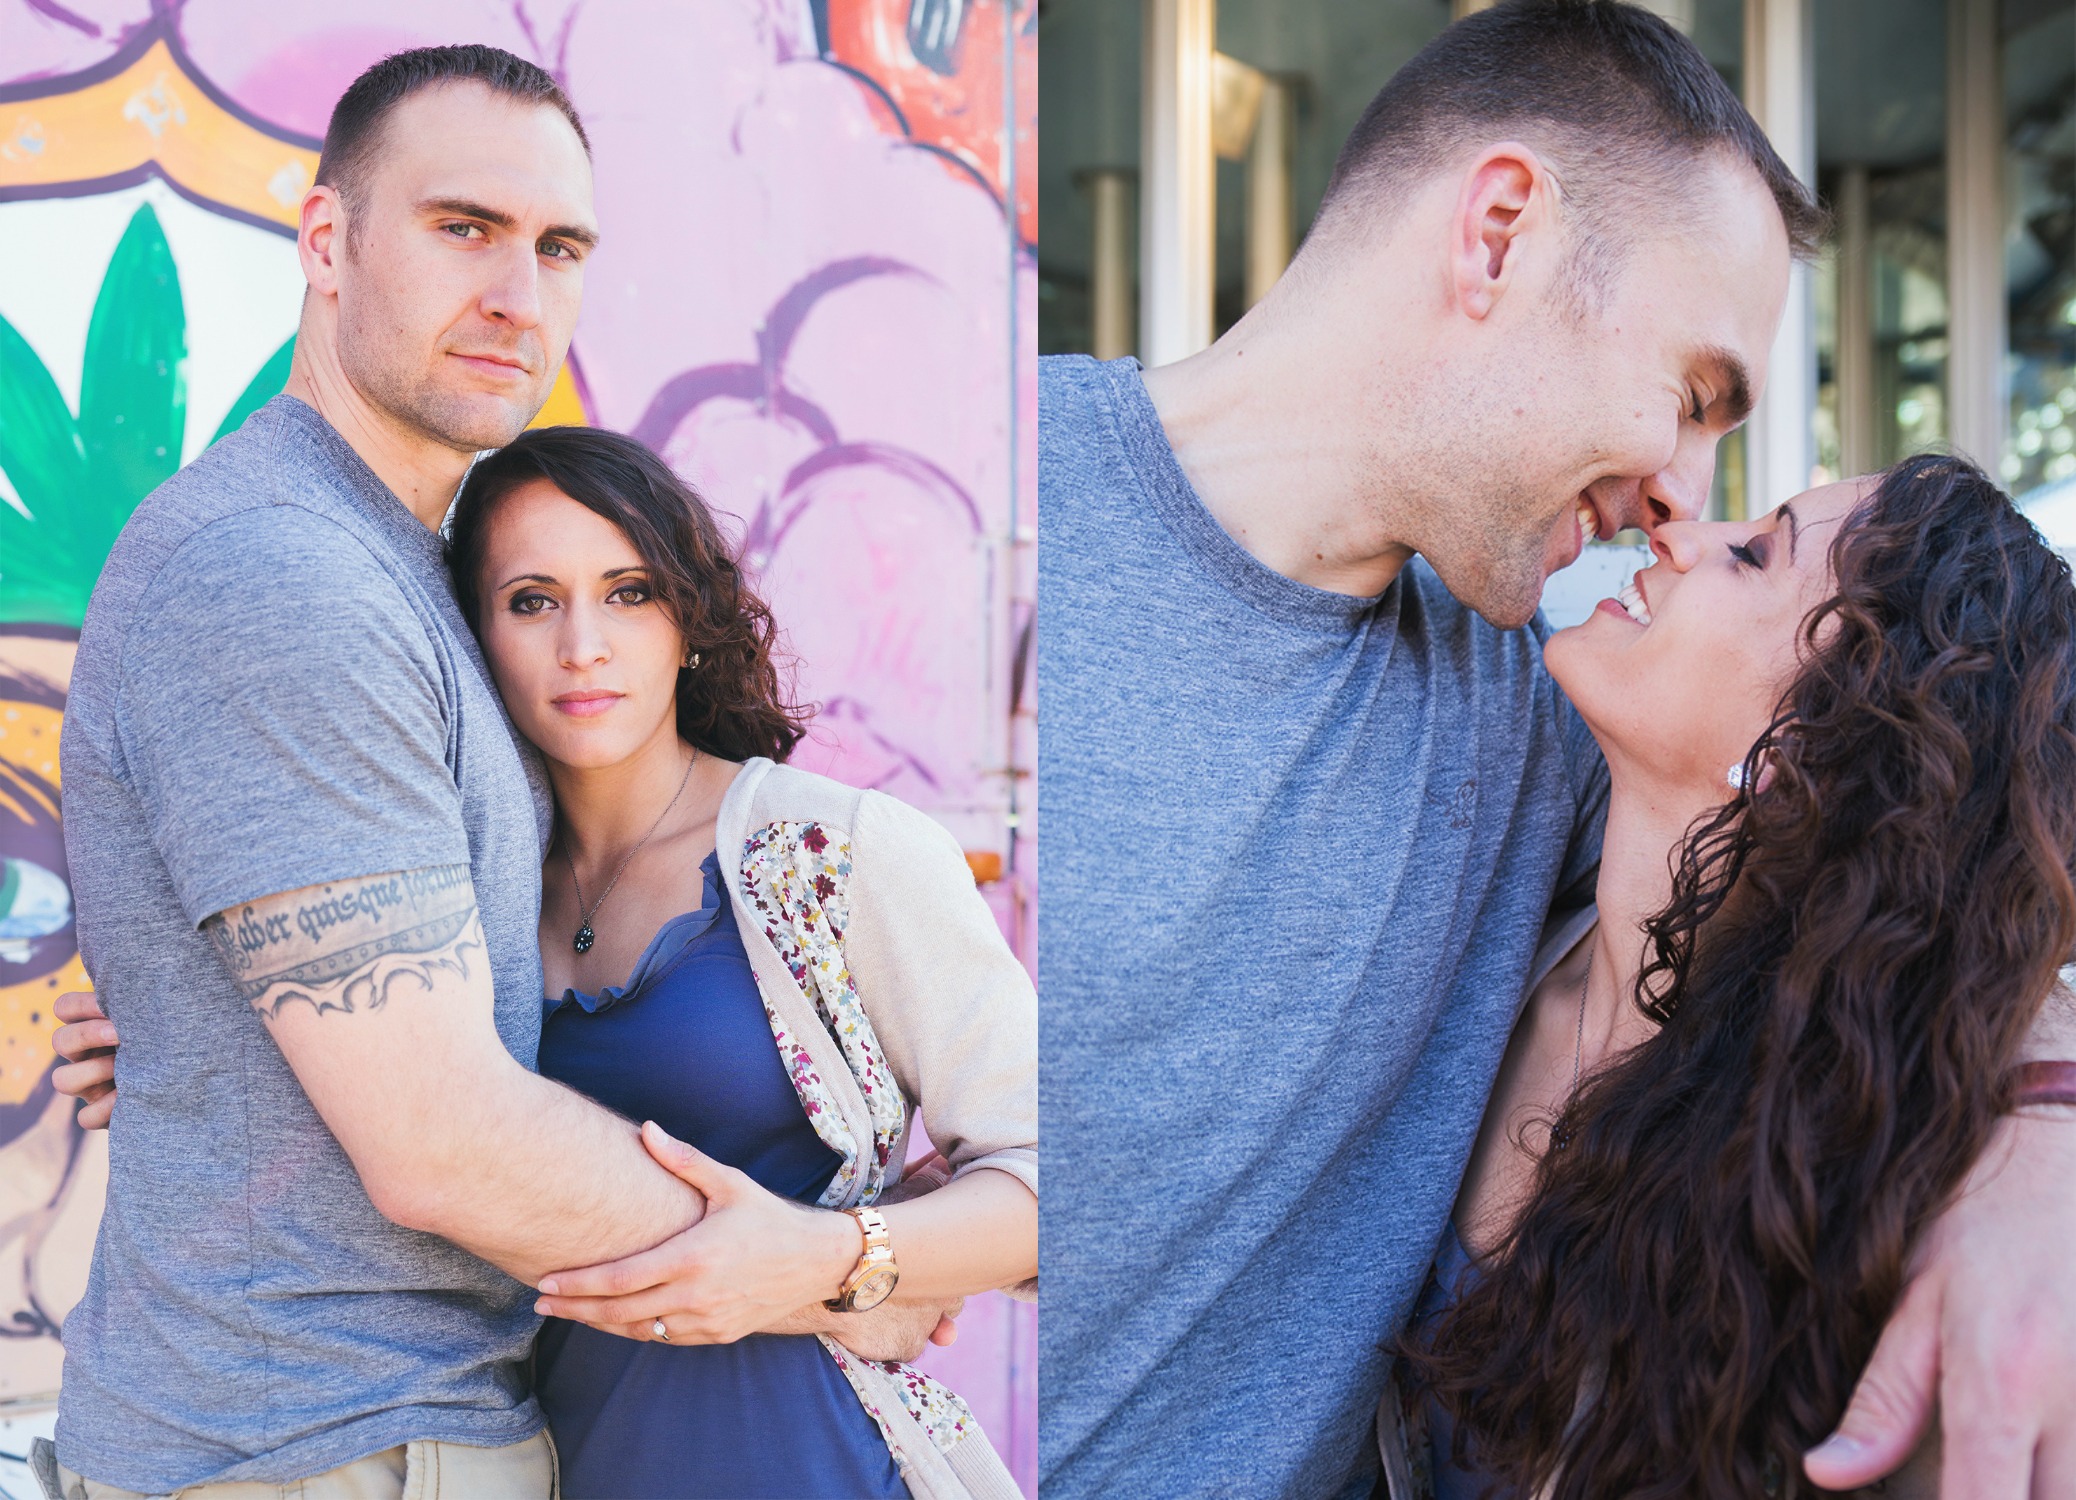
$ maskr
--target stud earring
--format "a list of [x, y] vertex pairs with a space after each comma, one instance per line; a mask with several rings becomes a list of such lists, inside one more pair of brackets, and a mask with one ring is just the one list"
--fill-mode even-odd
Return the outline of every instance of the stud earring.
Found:
[[1738, 763], [1729, 768], [1727, 775], [1727, 783], [1733, 790], [1742, 791], [1746, 783], [1746, 770], [1743, 763]]
[[686, 670], [695, 669], [700, 665], [701, 659], [700, 653], [688, 650], [683, 660], [683, 665]]

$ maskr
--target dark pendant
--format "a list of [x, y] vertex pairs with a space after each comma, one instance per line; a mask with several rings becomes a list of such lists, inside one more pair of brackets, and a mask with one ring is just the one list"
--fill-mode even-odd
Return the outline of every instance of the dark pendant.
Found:
[[588, 922], [579, 928], [573, 940], [573, 945], [575, 952], [581, 955], [587, 952], [592, 947], [596, 937]]

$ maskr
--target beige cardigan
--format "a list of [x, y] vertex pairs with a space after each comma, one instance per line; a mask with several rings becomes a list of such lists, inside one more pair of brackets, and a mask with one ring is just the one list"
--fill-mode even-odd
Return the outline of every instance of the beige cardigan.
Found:
[[[821, 1202], [835, 1209], [873, 1201], [899, 1180], [915, 1110], [923, 1110], [931, 1140], [960, 1175], [973, 1170], [1002, 1170], [1037, 1192], [1037, 1025], [1034, 987], [977, 890], [958, 844], [940, 825], [898, 800], [758, 758], [747, 762], [722, 801], [716, 839], [742, 938], [784, 1063], [818, 1136], [844, 1159]], [[874, 1418], [916, 1500], [1020, 1500], [1020, 1492], [961, 1400], [919, 1371], [862, 1360], [825, 1338], [822, 1342]], [[1006, 1291], [1035, 1299], [1035, 1280]]]

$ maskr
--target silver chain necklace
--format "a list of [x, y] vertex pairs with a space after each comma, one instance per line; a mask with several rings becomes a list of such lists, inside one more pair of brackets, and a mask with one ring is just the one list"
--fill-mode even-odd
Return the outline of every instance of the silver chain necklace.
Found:
[[[1594, 952], [1589, 944], [1584, 976], [1580, 988], [1575, 1041], [1574, 1074], [1567, 1110], [1576, 1104], [1582, 1073], [1583, 1030]], [[1552, 1130], [1550, 1149], [1555, 1152], [1563, 1152], [1571, 1142], [1572, 1134], [1567, 1122], [1561, 1120]]]
[[[679, 786], [671, 799], [647, 832], [628, 854], [599, 898], [584, 914], [573, 940], [574, 951], [580, 955], [587, 953], [596, 941], [592, 920], [608, 898], [635, 857], [660, 828], [681, 797], [700, 752], [695, 745]], [[584, 900], [573, 857], [565, 840], [564, 853], [580, 909], [584, 909]]]

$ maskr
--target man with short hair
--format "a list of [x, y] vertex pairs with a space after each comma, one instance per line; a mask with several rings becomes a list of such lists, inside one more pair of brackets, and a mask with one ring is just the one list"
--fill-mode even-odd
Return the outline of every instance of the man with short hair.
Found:
[[83, 627], [62, 746], [67, 840], [82, 954], [123, 1040], [122, 1117], [88, 1291], [69, 1318], [57, 1444], [37, 1456], [46, 1492], [73, 1498], [249, 1493], [240, 1481], [294, 1482], [308, 1500], [547, 1497], [555, 1465], [528, 1376], [539, 1277], [648, 1249], [698, 1222], [703, 1200], [648, 1156], [632, 1124], [532, 1072], [541, 1019], [540, 861], [552, 814], [542, 776], [516, 743], [450, 589], [437, 529], [474, 454], [513, 439], [540, 408], [568, 349], [595, 227], [589, 147], [574, 108], [543, 70], [492, 47], [406, 51], [362, 74], [337, 105], [297, 242], [308, 285], [288, 389], [143, 502], [111, 553]]
[[[1743, 420], [1762, 384], [1794, 257], [1814, 250], [1822, 215], [1700, 52], [1649, 11], [1587, 0], [1514, 0], [1453, 25], [1387, 84], [1348, 139], [1312, 231], [1281, 282], [1209, 350], [1160, 370], [1068, 357], [1041, 361], [1040, 587], [1043, 604], [1042, 1103], [1056, 1187], [1042, 1219], [1041, 1488], [1062, 1500], [1200, 1494], [1365, 1497], [1377, 1480], [1373, 1417], [1399, 1332], [1428, 1272], [1540, 943], [1590, 896], [1607, 794], [1606, 764], [1541, 665], [1541, 586], [1593, 537], [1701, 514], [1720, 438]], [[1948, 1454], [1962, 1443], [1979, 1493], [2019, 1500], [2035, 1441], [2076, 1417], [2076, 1359], [2057, 1349], [2004, 1432], [1976, 1416], [2023, 1331], [2003, 1276], [2075, 1330], [2076, 1302], [2058, 1248], [2076, 1234], [2076, 1151], [2044, 1121], [2024, 1144], [2032, 1205], [2008, 1197], [1950, 1213], [1943, 1229], [1988, 1212], [2009, 1232], [2008, 1261], [1942, 1247], [1925, 1272], [1945, 1279]], [[1828, 1485], [1863, 1483], [1900, 1461], [1917, 1437], [1904, 1400], [1875, 1424], [1880, 1395], [1924, 1396], [1922, 1367], [1941, 1354], [1938, 1302], [1893, 1325], [1850, 1436], [1811, 1468]], [[2070, 1483], [2066, 1433], [2046, 1474]]]

